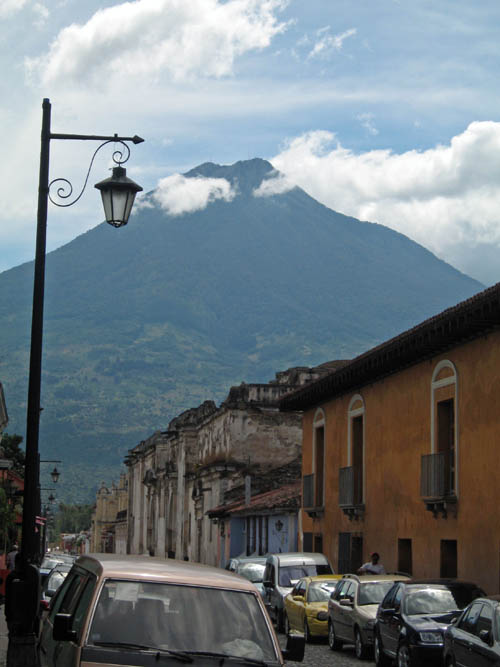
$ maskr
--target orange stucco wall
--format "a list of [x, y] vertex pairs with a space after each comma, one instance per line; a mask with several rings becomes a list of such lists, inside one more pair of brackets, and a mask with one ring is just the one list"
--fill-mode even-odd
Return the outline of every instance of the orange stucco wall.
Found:
[[[338, 536], [341, 531], [363, 536], [363, 560], [368, 560], [370, 551], [378, 551], [387, 570], [396, 570], [398, 563], [398, 538], [412, 539], [413, 575], [417, 577], [435, 577], [440, 575], [440, 556], [441, 540], [457, 540], [457, 577], [474, 581], [491, 594], [499, 592], [500, 560], [500, 333], [492, 333], [358, 389], [308, 410], [303, 416], [303, 475], [313, 473], [313, 423], [320, 407], [325, 415], [325, 508], [323, 517], [312, 519], [303, 511], [302, 531], [323, 535], [323, 549], [335, 566], [338, 561]], [[456, 367], [457, 455], [457, 514], [435, 518], [425, 507], [420, 495], [421, 456], [431, 453], [431, 383], [434, 370], [440, 360], [449, 360]], [[358, 393], [363, 397], [365, 411], [364, 415], [365, 515], [360, 520], [350, 520], [338, 506], [339, 469], [348, 465], [348, 410], [352, 397]], [[453, 386], [435, 392], [439, 400], [453, 392]]]

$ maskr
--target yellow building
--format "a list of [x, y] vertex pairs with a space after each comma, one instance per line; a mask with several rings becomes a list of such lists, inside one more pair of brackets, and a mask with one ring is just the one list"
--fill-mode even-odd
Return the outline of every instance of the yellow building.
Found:
[[339, 572], [353, 571], [376, 550], [388, 571], [407, 571], [418, 577], [454, 576], [479, 583], [490, 595], [500, 591], [500, 486], [498, 473], [500, 442], [500, 283], [361, 355], [336, 371], [282, 398], [280, 410], [303, 410], [303, 503], [300, 548], [325, 552]]
[[127, 519], [128, 497], [128, 481], [125, 474], [121, 474], [118, 486], [113, 482], [109, 490], [103, 482], [96, 495], [96, 502], [91, 521], [90, 540], [90, 548], [92, 552], [115, 553], [127, 554]]

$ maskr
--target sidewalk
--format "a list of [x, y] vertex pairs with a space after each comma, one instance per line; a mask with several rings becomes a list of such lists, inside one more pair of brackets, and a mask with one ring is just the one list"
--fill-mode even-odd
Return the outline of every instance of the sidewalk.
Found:
[[6, 663], [6, 658], [8, 643], [8, 633], [6, 621], [4, 611], [4, 607], [3, 602], [0, 606], [0, 667], [5, 667]]

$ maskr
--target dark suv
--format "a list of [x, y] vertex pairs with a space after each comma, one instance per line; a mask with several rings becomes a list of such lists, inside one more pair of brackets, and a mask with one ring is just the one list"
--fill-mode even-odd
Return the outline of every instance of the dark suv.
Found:
[[441, 665], [443, 658], [443, 633], [446, 628], [472, 600], [485, 595], [484, 591], [473, 583], [454, 580], [438, 579], [434, 580], [412, 580], [395, 583], [384, 598], [378, 609], [375, 625], [374, 651], [376, 664], [380, 667], [391, 664], [393, 659], [397, 660], [398, 667], [408, 667], [416, 665]]

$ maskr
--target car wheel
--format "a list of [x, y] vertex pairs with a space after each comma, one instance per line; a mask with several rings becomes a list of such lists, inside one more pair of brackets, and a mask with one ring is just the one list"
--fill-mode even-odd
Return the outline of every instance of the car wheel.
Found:
[[367, 647], [363, 641], [362, 636], [360, 631], [357, 627], [355, 630], [355, 654], [358, 659], [364, 659], [367, 657], [368, 651]]
[[374, 644], [374, 650], [375, 664], [379, 667], [388, 667], [390, 663], [389, 658], [385, 655], [383, 651], [383, 647], [379, 636], [375, 633]]
[[334, 626], [332, 621], [330, 619], [328, 627], [328, 640], [329, 646], [331, 650], [340, 650], [342, 647], [342, 642], [338, 640], [335, 631]]
[[310, 643], [312, 639], [310, 631], [308, 624], [307, 619], [304, 619], [304, 638], [306, 643]]
[[411, 667], [411, 660], [409, 648], [407, 644], [402, 644], [398, 647], [397, 656], [397, 667]]
[[284, 617], [284, 631], [286, 636], [288, 636], [290, 633], [290, 625], [288, 616], [285, 612]]

